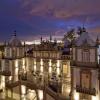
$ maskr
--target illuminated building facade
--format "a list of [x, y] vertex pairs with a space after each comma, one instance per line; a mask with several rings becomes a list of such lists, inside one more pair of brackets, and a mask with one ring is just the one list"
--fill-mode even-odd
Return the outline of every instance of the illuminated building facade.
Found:
[[73, 44], [72, 51], [72, 67], [71, 71], [72, 75], [72, 89], [71, 87], [72, 94], [72, 98], [73, 96], [72, 100], [100, 100], [100, 77], [99, 79], [100, 71], [99, 73], [100, 67], [100, 44], [99, 37], [100, 39], [99, 35], [100, 36], [99, 34], [92, 34], [91, 32], [91, 34], [87, 32], [83, 32], [83, 34], [79, 37], [74, 45]]
[[64, 40], [63, 43], [57, 43], [57, 39], [53, 41], [51, 36], [50, 35], [50, 40], [46, 41], [42, 39], [42, 37], [41, 36], [40, 44], [27, 45], [24, 43], [23, 45], [21, 42], [17, 37], [15, 32], [9, 42], [6, 42], [2, 48], [0, 50], [0, 89], [1, 97], [4, 99], [10, 99], [12, 98], [18, 100], [71, 100], [99, 100], [100, 98], [100, 63], [99, 65], [100, 59], [100, 49], [99, 34], [91, 34], [85, 31], [84, 30], [80, 37], [79, 37], [71, 44], [64, 36]]
[[67, 44], [62, 45], [58, 45], [57, 41], [55, 39], [53, 43], [52, 41], [52, 37], [51, 36], [49, 41], [43, 41], [41, 37], [41, 43], [39, 44], [34, 44], [30, 46], [25, 44], [25, 42], [23, 45], [16, 35], [16, 33], [15, 31], [10, 40], [10, 41], [5, 43], [4, 47], [4, 51], [2, 54], [2, 58], [0, 59], [1, 63], [0, 76], [0, 90], [2, 94], [2, 98], [4, 99], [11, 98], [18, 100], [28, 100], [26, 99], [33, 100], [49, 100], [49, 98], [53, 98], [51, 99], [54, 100], [58, 98], [58, 100], [64, 100], [64, 98], [69, 97], [71, 86], [70, 64], [70, 50], [69, 46], [71, 45], [69, 43], [66, 39]]

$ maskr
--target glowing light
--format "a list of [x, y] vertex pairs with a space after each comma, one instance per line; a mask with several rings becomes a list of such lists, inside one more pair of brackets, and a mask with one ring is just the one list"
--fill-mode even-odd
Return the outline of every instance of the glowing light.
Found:
[[9, 76], [9, 80], [12, 80], [12, 76]]
[[22, 67], [24, 71], [25, 69], [25, 59], [23, 59], [23, 66]]
[[59, 76], [60, 72], [60, 68], [57, 68], [57, 73]]
[[15, 81], [19, 80], [18, 79], [18, 68], [15, 68]]
[[52, 68], [50, 66], [49, 68], [49, 73], [53, 72], [52, 71]]
[[2, 79], [1, 84], [1, 88], [4, 89], [5, 87], [5, 76], [1, 76], [1, 81]]
[[39, 100], [43, 100], [43, 91], [42, 90], [38, 90]]
[[34, 71], [36, 71], [36, 65], [34, 65]]
[[22, 85], [21, 86], [21, 91], [22, 95], [25, 95], [26, 93], [26, 86]]
[[75, 91], [74, 98], [75, 100], [79, 100], [79, 93], [76, 93]]
[[92, 96], [92, 100], [99, 100], [99, 97], [97, 96]]
[[36, 66], [36, 59], [34, 59], [34, 63]]
[[57, 60], [57, 67], [60, 67], [60, 60]]
[[18, 67], [18, 60], [16, 60], [15, 63], [15, 67]]
[[52, 71], [51, 64], [52, 66], [51, 60], [50, 58], [49, 63], [49, 73], [53, 72]]
[[40, 61], [41, 66], [43, 66], [43, 59], [41, 59], [41, 63]]
[[28, 90], [27, 94], [28, 93], [27, 97], [29, 100], [32, 99], [33, 100], [33, 99], [36, 95], [35, 91], [30, 89], [28, 89]]
[[67, 91], [67, 93], [70, 93], [70, 88], [68, 88]]

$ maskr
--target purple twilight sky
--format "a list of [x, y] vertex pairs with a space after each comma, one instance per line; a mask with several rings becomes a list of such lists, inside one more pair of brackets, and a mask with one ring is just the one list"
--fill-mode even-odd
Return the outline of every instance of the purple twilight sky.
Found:
[[12, 34], [14, 30], [16, 30], [19, 37], [24, 40], [34, 40], [34, 37], [39, 37], [39, 39], [41, 35], [46, 36], [51, 34], [57, 36], [57, 35], [61, 35], [69, 29], [71, 28], [75, 28], [79, 26], [83, 26], [84, 25], [87, 29], [88, 31], [93, 32], [100, 32], [100, 0], [0, 0], [0, 41], [3, 41], [9, 39]]

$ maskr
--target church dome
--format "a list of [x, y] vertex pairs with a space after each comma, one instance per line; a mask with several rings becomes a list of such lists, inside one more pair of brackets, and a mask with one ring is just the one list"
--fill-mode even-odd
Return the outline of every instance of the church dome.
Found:
[[16, 34], [16, 30], [12, 36], [11, 40], [9, 41], [9, 45], [12, 46], [21, 46], [22, 45], [21, 41], [17, 38]]

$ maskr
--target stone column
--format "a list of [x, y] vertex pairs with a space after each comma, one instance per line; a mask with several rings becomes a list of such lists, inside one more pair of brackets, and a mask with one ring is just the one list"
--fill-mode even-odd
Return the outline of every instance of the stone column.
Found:
[[20, 47], [17, 47], [17, 57], [21, 56], [19, 52], [20, 52]]
[[12, 57], [12, 48], [10, 48], [10, 52], [8, 53], [10, 53], [10, 57]]
[[47, 59], [43, 59], [44, 65], [44, 76], [46, 84], [48, 85], [48, 76], [49, 64], [49, 60]]
[[37, 58], [36, 61], [36, 67], [37, 69], [35, 70], [40, 72], [40, 58]]
[[35, 67], [33, 69], [35, 73], [36, 71], [36, 59], [34, 57], [34, 63], [33, 67]]
[[5, 59], [2, 59], [1, 64], [1, 69], [2, 71], [5, 70]]
[[6, 98], [8, 98], [8, 89], [6, 87]]
[[11, 90], [11, 97], [13, 100], [13, 87]]

